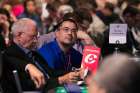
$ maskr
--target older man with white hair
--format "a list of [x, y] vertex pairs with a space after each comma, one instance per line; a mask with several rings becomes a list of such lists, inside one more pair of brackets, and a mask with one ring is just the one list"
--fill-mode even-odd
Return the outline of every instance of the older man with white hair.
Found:
[[11, 45], [5, 51], [3, 55], [4, 55], [4, 66], [3, 83], [2, 81], [3, 88], [5, 92], [6, 93], [12, 92], [16, 93], [16, 89], [15, 82], [12, 72], [13, 70], [17, 70], [19, 72], [19, 76], [21, 80], [21, 83], [23, 90], [34, 90], [41, 87], [45, 84], [45, 79], [43, 73], [35, 66], [33, 62], [27, 55], [27, 53], [31, 50], [35, 48], [34, 45], [35, 47], [37, 37], [36, 24], [33, 20], [25, 18], [23, 18], [14, 23], [12, 27], [12, 31], [13, 41]]

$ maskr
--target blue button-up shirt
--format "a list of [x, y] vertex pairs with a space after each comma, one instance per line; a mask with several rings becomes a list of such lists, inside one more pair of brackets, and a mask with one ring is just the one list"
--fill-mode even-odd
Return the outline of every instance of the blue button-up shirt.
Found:
[[64, 54], [64, 53], [60, 48], [56, 40], [55, 40], [51, 42], [42, 46], [38, 51], [44, 58], [48, 64], [52, 69], [59, 70], [70, 71], [72, 70], [72, 66], [73, 67], [79, 68], [81, 66], [82, 54], [74, 49], [75, 48], [71, 48], [69, 52], [66, 54]]

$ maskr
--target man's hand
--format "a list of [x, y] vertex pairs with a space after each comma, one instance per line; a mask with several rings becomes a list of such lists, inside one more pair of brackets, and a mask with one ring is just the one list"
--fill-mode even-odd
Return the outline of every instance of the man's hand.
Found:
[[80, 29], [77, 33], [77, 38], [83, 41], [83, 43], [87, 45], [91, 45], [95, 44], [91, 37], [88, 35], [89, 34], [84, 31], [80, 31]]
[[26, 66], [31, 78], [34, 82], [36, 86], [36, 88], [38, 88], [42, 87], [45, 83], [45, 79], [43, 73], [36, 68], [33, 64], [27, 64], [27, 66]]
[[76, 83], [78, 80], [80, 75], [78, 74], [80, 73], [75, 72], [71, 72], [69, 73], [64, 75], [58, 78], [59, 82], [59, 84], [72, 83]]

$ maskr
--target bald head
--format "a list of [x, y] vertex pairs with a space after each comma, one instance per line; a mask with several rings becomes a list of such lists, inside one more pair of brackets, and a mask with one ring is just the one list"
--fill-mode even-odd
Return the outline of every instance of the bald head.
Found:
[[102, 64], [94, 78], [93, 82], [97, 82], [95, 83], [99, 86], [98, 87], [105, 89], [106, 93], [138, 93], [140, 92], [135, 92], [139, 90], [140, 84], [140, 73], [139, 75], [140, 69], [140, 64], [134, 60], [130, 59], [130, 57], [126, 55], [122, 54], [117, 54], [119, 55], [113, 55], [106, 58], [103, 62], [103, 64]]

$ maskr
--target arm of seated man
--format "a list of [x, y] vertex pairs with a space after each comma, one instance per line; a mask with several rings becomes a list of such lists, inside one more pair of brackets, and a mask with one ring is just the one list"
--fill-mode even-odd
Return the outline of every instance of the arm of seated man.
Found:
[[36, 69], [38, 68], [34, 66], [36, 65], [31, 64], [27, 64], [25, 68], [26, 68], [27, 72], [28, 71], [31, 78], [35, 84], [37, 89], [38, 88], [39, 88], [43, 86], [44, 84], [45, 86], [45, 78], [42, 72], [38, 69]]
[[17, 58], [18, 57], [9, 56], [5, 54], [4, 53], [5, 60], [8, 60], [5, 62], [9, 62], [6, 64], [12, 64], [10, 65], [14, 66], [14, 68], [20, 71], [25, 71], [25, 69], [27, 69], [31, 78], [35, 84], [37, 88], [40, 88], [43, 84], [44, 86], [45, 81], [43, 73], [38, 70], [33, 64], [30, 64], [24, 60]]

